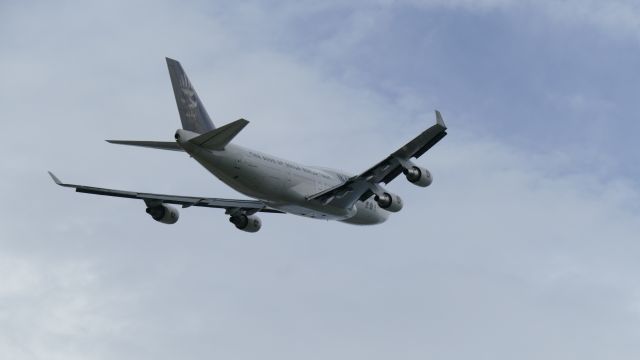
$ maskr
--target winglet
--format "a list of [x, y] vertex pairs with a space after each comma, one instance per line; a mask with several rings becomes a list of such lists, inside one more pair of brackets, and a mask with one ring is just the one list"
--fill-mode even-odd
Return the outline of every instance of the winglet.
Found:
[[60, 179], [55, 176], [51, 171], [48, 171], [48, 173], [53, 180], [56, 184], [62, 186], [63, 184], [60, 180]]
[[437, 124], [441, 126], [445, 129], [447, 128], [442, 117], [441, 113], [437, 110], [435, 110], [436, 116], [436, 120]]

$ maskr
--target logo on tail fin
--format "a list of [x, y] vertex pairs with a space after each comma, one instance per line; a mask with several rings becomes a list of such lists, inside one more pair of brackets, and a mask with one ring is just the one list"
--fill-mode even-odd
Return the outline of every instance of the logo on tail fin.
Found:
[[180, 63], [172, 59], [167, 58], [167, 63], [180, 116], [182, 121], [183, 129], [193, 131], [201, 134], [209, 131], [215, 128], [206, 111], [194, 88], [180, 64]]
[[184, 73], [182, 74], [180, 82], [180, 86], [182, 94], [181, 98], [181, 102], [182, 102], [184, 106], [190, 109], [195, 109], [198, 105], [198, 99], [196, 93], [191, 84], [189, 80]]

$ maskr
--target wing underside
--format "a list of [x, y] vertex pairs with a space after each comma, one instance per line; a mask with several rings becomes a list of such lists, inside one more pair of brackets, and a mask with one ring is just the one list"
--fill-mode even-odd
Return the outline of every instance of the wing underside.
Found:
[[244, 200], [198, 197], [135, 192], [95, 187], [63, 183], [53, 174], [49, 172], [54, 182], [60, 186], [74, 188], [77, 192], [125, 198], [138, 199], [153, 203], [162, 203], [180, 205], [184, 208], [193, 206], [214, 208], [218, 208], [235, 211], [240, 210], [250, 213], [260, 212], [277, 213], [283, 213], [280, 211], [269, 207], [263, 202], [256, 200]]

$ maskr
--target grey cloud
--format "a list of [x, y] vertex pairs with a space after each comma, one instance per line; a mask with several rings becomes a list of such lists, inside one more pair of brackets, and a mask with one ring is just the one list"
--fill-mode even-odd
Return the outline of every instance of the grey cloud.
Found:
[[[13, 42], [3, 43], [1, 117], [7, 131], [2, 143], [0, 194], [5, 205], [0, 220], [0, 357], [16, 359], [262, 358], [471, 358], [637, 358], [638, 302], [638, 193], [631, 182], [618, 176], [602, 180], [581, 167], [575, 154], [553, 148], [543, 153], [531, 153], [490, 133], [478, 133], [455, 115], [465, 110], [445, 111], [451, 134], [421, 161], [434, 172], [436, 183], [424, 190], [399, 181], [389, 187], [406, 198], [407, 208], [382, 226], [363, 228], [285, 216], [264, 216], [265, 228], [254, 237], [235, 231], [220, 211], [186, 208], [178, 225], [165, 227], [150, 220], [139, 203], [77, 194], [54, 186], [44, 171], [54, 169], [63, 180], [138, 190], [223, 196], [238, 196], [180, 154], [131, 149], [105, 144], [103, 138], [169, 139], [179, 122], [162, 56], [179, 57], [218, 125], [244, 116], [253, 122], [239, 137], [238, 142], [298, 160], [360, 172], [432, 122], [431, 108], [440, 104], [411, 100], [425, 96], [410, 91], [402, 101], [370, 88], [359, 87], [277, 44], [257, 41], [252, 31], [238, 32], [224, 25], [261, 11], [244, 4], [242, 8], [198, 5], [194, 8], [169, 3], [80, 7], [85, 16], [79, 19], [72, 3], [60, 9], [36, 4], [35, 8], [11, 9], [8, 27], [16, 33]], [[269, 39], [271, 26], [259, 27]]]

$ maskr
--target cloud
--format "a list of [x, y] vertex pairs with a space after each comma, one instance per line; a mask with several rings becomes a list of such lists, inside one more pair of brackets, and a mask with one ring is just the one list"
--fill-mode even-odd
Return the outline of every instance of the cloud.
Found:
[[429, 0], [417, 0], [395, 1], [391, 0], [378, 2], [390, 6], [405, 5], [421, 8], [443, 8], [462, 9], [471, 11], [504, 10], [520, 9], [540, 11], [551, 19], [567, 24], [594, 26], [617, 35], [631, 35], [637, 37], [640, 26], [640, 5], [636, 2], [629, 0], [600, 1], [594, 0], [579, 0], [557, 1], [550, 0], [536, 1], [490, 0], [461, 0], [451, 1]]
[[103, 345], [122, 329], [127, 320], [112, 317], [113, 307], [123, 304], [114, 295], [103, 288], [104, 284], [99, 283], [97, 274], [90, 264], [81, 260], [58, 262], [50, 258], [45, 259], [5, 252], [0, 259], [0, 272], [3, 282], [0, 292], [2, 333], [0, 337], [0, 353], [4, 358], [21, 359], [43, 358], [58, 359], [102, 358], [110, 352]]
[[[179, 123], [162, 57], [169, 54], [181, 60], [218, 125], [244, 116], [253, 122], [238, 136], [239, 143], [299, 161], [357, 171], [365, 169], [433, 122], [432, 108], [438, 103], [407, 87], [402, 99], [359, 85], [288, 48], [285, 31], [305, 31], [282, 13], [253, 4], [208, 6], [165, 3], [158, 4], [79, 6], [13, 8], [4, 26], [16, 33], [13, 41], [3, 43], [1, 117], [9, 130], [2, 143], [0, 194], [6, 206], [0, 213], [0, 356], [13, 359], [68, 358], [279, 358], [445, 358], [637, 358], [638, 302], [638, 191], [630, 181], [616, 174], [604, 179], [577, 165], [582, 159], [557, 147], [535, 153], [467, 124], [464, 110], [443, 109], [451, 134], [419, 161], [434, 172], [434, 186], [422, 190], [399, 179], [388, 187], [405, 198], [406, 208], [380, 227], [354, 227], [287, 216], [263, 216], [264, 229], [253, 237], [235, 230], [220, 211], [188, 208], [174, 227], [157, 224], [146, 215], [140, 202], [78, 194], [54, 186], [44, 171], [52, 168], [66, 181], [135, 190], [238, 197], [182, 154], [116, 147], [102, 142], [103, 138], [169, 139]], [[359, 45], [374, 27], [366, 15], [353, 15], [353, 30], [320, 44], [328, 53]], [[596, 111], [578, 94], [570, 104], [584, 112]], [[503, 6], [498, 2], [481, 2], [479, 6]]]
[[621, 0], [603, 2], [599, 1], [549, 1], [536, 4], [544, 9], [548, 16], [559, 21], [571, 24], [584, 24], [597, 27], [607, 32], [617, 35], [630, 35], [636, 38], [640, 29], [640, 7], [636, 2]]

